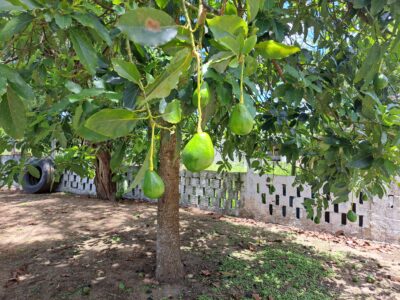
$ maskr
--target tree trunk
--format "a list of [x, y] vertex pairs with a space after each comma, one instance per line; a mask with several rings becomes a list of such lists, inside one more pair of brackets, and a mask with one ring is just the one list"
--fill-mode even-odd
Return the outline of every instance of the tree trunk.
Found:
[[95, 183], [97, 196], [99, 199], [116, 201], [116, 189], [117, 191], [116, 182], [112, 182], [113, 173], [112, 173], [110, 164], [111, 156], [109, 150], [99, 149], [96, 155], [96, 161], [95, 168], [96, 166]]
[[179, 171], [180, 167], [179, 154], [177, 147], [177, 140], [176, 133], [171, 135], [168, 131], [163, 130], [161, 135], [160, 156], [160, 162], [159, 173], [165, 184], [165, 192], [162, 198], [158, 202], [157, 229], [157, 257], [156, 276], [159, 281], [170, 283], [178, 282], [184, 277], [184, 269], [181, 259], [180, 244], [179, 221], [179, 201], [180, 197], [179, 190]]

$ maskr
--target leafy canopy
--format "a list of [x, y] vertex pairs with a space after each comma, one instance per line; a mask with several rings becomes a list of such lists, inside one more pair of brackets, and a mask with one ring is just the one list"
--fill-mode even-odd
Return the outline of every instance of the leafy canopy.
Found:
[[[400, 39], [400, 2], [391, 0], [300, 1], [247, 0], [243, 1], [156, 1], [153, 6], [137, 1], [41, 1], [4, 1], [0, 6], [2, 17], [0, 24], [0, 125], [8, 135], [7, 140], [35, 155], [43, 153], [51, 139], [57, 140], [60, 147], [64, 149], [80, 143], [114, 141], [113, 152], [118, 158], [114, 166], [121, 166], [122, 157], [129, 155], [126, 149], [132, 149], [141, 163], [148, 147], [139, 147], [136, 142], [146, 138], [146, 127], [154, 123], [156, 134], [163, 128], [181, 133], [184, 142], [193, 135], [200, 112], [192, 105], [192, 95], [197, 86], [197, 75], [210, 86], [211, 99], [201, 112], [200, 127], [207, 131], [222, 155], [221, 169], [229, 169], [234, 154], [247, 158], [254, 168], [262, 173], [271, 171], [271, 154], [281, 153], [292, 166], [299, 184], [307, 182], [313, 186], [314, 198], [307, 201], [310, 217], [318, 217], [331, 201], [338, 202], [347, 201], [350, 190], [369, 199], [374, 195], [383, 196], [386, 187], [399, 172], [400, 108], [398, 103]], [[238, 136], [227, 130], [232, 109], [239, 102], [243, 103], [256, 122], [252, 132], [245, 136]], [[197, 68], [194, 52], [200, 55], [201, 69]], [[387, 82], [377, 82], [380, 74], [387, 76]], [[194, 32], [192, 41], [190, 26]]]

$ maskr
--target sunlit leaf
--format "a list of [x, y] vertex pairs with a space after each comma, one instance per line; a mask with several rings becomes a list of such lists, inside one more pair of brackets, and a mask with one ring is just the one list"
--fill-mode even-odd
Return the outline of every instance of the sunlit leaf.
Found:
[[166, 121], [172, 124], [180, 123], [182, 116], [181, 102], [179, 100], [175, 99], [168, 103], [165, 109], [163, 115], [162, 113], [162, 118]]
[[168, 4], [170, 0], [156, 0], [157, 6], [162, 9], [164, 9]]
[[236, 36], [241, 31], [246, 37], [248, 30], [248, 26], [246, 22], [241, 18], [237, 16], [233, 15], [225, 15], [223, 16], [218, 16], [211, 19], [207, 19], [207, 23], [211, 30], [215, 39], [217, 40], [226, 36]]
[[300, 51], [301, 50], [299, 47], [286, 45], [272, 40], [268, 40], [257, 44], [255, 47], [257, 52], [258, 53], [266, 59], [282, 59], [294, 54]]
[[80, 93], [82, 91], [82, 87], [78, 84], [72, 81], [67, 81], [65, 85], [66, 88], [70, 91], [76, 94]]
[[253, 50], [255, 46], [257, 41], [257, 37], [256, 35], [252, 35], [244, 41], [244, 45], [242, 50], [242, 54], [248, 54]]

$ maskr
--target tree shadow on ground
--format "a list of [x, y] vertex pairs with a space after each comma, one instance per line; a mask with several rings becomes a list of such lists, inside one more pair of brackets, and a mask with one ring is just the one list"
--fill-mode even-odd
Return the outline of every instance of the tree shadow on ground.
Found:
[[186, 210], [181, 210], [182, 244], [183, 260], [187, 274], [182, 283], [175, 285], [161, 285], [154, 279], [155, 263], [155, 239], [156, 209], [155, 205], [143, 203], [125, 203], [115, 206], [111, 203], [88, 198], [57, 194], [45, 195], [32, 195], [0, 193], [0, 299], [204, 299], [285, 299], [346, 299], [349, 295], [353, 299], [365, 299], [370, 294], [375, 299], [396, 299], [400, 292], [385, 279], [390, 270], [381, 266], [378, 261], [360, 256], [344, 257], [318, 252], [315, 248], [296, 243], [292, 234], [271, 232], [265, 227], [239, 225], [206, 213], [196, 213]]

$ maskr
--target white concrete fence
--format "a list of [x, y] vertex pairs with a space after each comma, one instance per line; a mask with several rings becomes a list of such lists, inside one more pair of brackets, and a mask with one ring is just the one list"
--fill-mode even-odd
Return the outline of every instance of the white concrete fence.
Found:
[[[383, 199], [375, 198], [364, 201], [359, 197], [353, 202], [333, 204], [322, 214], [320, 224], [316, 224], [307, 218], [307, 214], [303, 204], [305, 198], [312, 198], [311, 187], [306, 185], [302, 186], [302, 190], [293, 185], [294, 181], [294, 176], [285, 176], [259, 175], [251, 172], [245, 173], [233, 173], [219, 174], [215, 172], [205, 171], [198, 173], [192, 173], [183, 169], [180, 174], [180, 183], [181, 205], [195, 207], [224, 214], [254, 218], [255, 220], [279, 224], [289, 225], [309, 230], [324, 231], [334, 233], [341, 231], [346, 235], [385, 242], [394, 242], [400, 244], [400, 189], [395, 183], [389, 193]], [[59, 187], [60, 191], [93, 196], [97, 193], [92, 179], [82, 178], [70, 172], [65, 172]], [[131, 199], [147, 200], [139, 186], [123, 196], [124, 198]], [[352, 223], [347, 220], [346, 215], [349, 209], [354, 210], [358, 216], [357, 222]], [[132, 178], [131, 174], [126, 174], [127, 184], [130, 185]], [[274, 186], [275, 191], [270, 193], [269, 185]]]
[[[192, 173], [183, 169], [180, 174], [180, 183], [181, 205], [195, 207], [224, 214], [254, 218], [255, 220], [292, 226], [309, 230], [323, 231], [333, 233], [342, 232], [346, 235], [384, 242], [392, 242], [400, 244], [400, 188], [394, 183], [387, 195], [382, 199], [374, 198], [364, 202], [360, 197], [349, 203], [331, 204], [328, 209], [322, 213], [320, 224], [316, 224], [307, 218], [307, 214], [303, 204], [305, 198], [312, 198], [311, 187], [306, 185], [302, 186], [302, 190], [294, 185], [294, 176], [285, 176], [259, 175], [252, 172], [219, 174], [215, 172], [205, 171], [198, 173]], [[83, 178], [67, 170], [64, 174], [58, 187], [58, 191], [91, 196], [96, 196], [96, 189], [93, 179]], [[139, 186], [123, 196], [127, 199], [147, 200]], [[349, 209], [354, 210], [358, 216], [357, 222], [352, 223], [347, 220], [346, 215]], [[125, 175], [127, 187], [133, 181], [132, 174]], [[271, 194], [269, 186], [274, 186], [275, 190]]]

